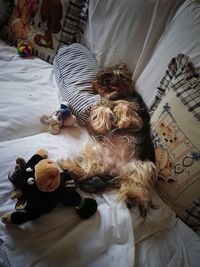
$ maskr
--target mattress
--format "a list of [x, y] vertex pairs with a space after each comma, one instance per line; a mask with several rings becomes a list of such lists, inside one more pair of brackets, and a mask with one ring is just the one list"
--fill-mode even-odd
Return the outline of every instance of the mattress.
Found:
[[[112, 267], [121, 266], [125, 267], [140, 266], [197, 267], [200, 260], [200, 241], [198, 236], [182, 222], [178, 219], [173, 211], [154, 193], [153, 202], [158, 208], [151, 210], [145, 223], [142, 222], [136, 209], [128, 209], [125, 204], [117, 201], [117, 191], [112, 191], [102, 194], [90, 195], [97, 200], [98, 206], [97, 214], [87, 220], [81, 220], [72, 208], [60, 206], [58, 205], [54, 210], [38, 219], [19, 226], [6, 226], [0, 221], [0, 267], [32, 267], [62, 266], [97, 267], [107, 266]], [[0, 106], [1, 110], [0, 117], [0, 172], [1, 176], [0, 197], [0, 216], [7, 212], [13, 211], [15, 202], [9, 198], [11, 186], [8, 180], [8, 173], [13, 171], [16, 157], [20, 156], [28, 159], [40, 148], [45, 148], [49, 153], [49, 158], [56, 160], [76, 155], [79, 151], [90, 138], [85, 130], [77, 126], [64, 128], [59, 135], [53, 136], [40, 124], [39, 115], [53, 111], [58, 107], [59, 97], [52, 66], [37, 58], [29, 59], [21, 59], [15, 54], [15, 49], [1, 42], [0, 47]]]

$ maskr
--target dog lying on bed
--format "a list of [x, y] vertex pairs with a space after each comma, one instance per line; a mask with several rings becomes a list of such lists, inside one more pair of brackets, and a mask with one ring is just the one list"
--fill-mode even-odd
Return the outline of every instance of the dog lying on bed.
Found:
[[91, 107], [89, 131], [93, 136], [91, 140], [79, 154], [78, 156], [72, 159], [64, 159], [60, 161], [61, 167], [72, 175], [79, 187], [84, 191], [96, 193], [111, 187], [117, 187], [119, 190], [119, 200], [126, 201], [128, 208], [137, 205], [140, 210], [140, 215], [145, 217], [148, 209], [151, 204], [151, 192], [157, 176], [156, 168], [154, 164], [155, 158], [153, 145], [151, 140], [150, 123], [150, 117], [146, 106], [140, 95], [136, 92], [130, 75], [125, 64], [115, 66], [103, 69], [98, 72], [92, 84], [93, 91], [101, 96], [101, 100]]

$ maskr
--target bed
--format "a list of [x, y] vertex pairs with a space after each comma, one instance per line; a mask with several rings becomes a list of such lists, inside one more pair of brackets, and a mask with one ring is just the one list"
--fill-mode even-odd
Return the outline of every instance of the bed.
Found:
[[[195, 267], [199, 266], [200, 256], [200, 249], [199, 226], [200, 214], [198, 208], [196, 217], [197, 225], [196, 230], [182, 221], [182, 208], [183, 199], [169, 197], [165, 192], [165, 187], [159, 182], [153, 194], [153, 202], [158, 207], [149, 212], [146, 222], [142, 223], [136, 208], [128, 209], [125, 203], [117, 201], [117, 191], [111, 191], [100, 194], [91, 195], [98, 203], [97, 213], [88, 220], [82, 220], [75, 214], [73, 208], [58, 206], [52, 211], [38, 219], [18, 226], [12, 225], [6, 226], [0, 221], [0, 267], [12, 267], [81, 266], [85, 267], [118, 266], [142, 266]], [[117, 63], [126, 62], [133, 75], [138, 90], [151, 110], [155, 112], [154, 100], [161, 98], [161, 92], [157, 90], [172, 58], [177, 59], [177, 55], [186, 55], [194, 65], [196, 72], [200, 74], [200, 4], [199, 0], [173, 1], [166, 0], [150, 1], [116, 1], [96, 0], [88, 2], [88, 7], [84, 4], [84, 10], [88, 10], [87, 22], [84, 31], [81, 35], [76, 32], [76, 41], [88, 48], [101, 67]], [[32, 58], [23, 58], [17, 55], [15, 47], [7, 44], [11, 39], [6, 41], [0, 40], [0, 135], [1, 174], [0, 216], [14, 209], [14, 201], [9, 198], [11, 187], [7, 174], [12, 171], [18, 156], [28, 159], [41, 147], [48, 151], [50, 159], [56, 160], [76, 155], [90, 138], [88, 132], [82, 127], [78, 125], [63, 128], [57, 136], [49, 133], [47, 127], [40, 122], [39, 117], [45, 113], [50, 113], [58, 109], [60, 97], [53, 66], [51, 61], [55, 54], [43, 57], [43, 50]], [[199, 183], [199, 172], [193, 179], [194, 186], [187, 191], [184, 183], [184, 192], [191, 195], [195, 192], [195, 198], [200, 198]], [[195, 137], [195, 149], [199, 150], [199, 121], [194, 121]], [[69, 8], [77, 7], [76, 1], [69, 1], [69, 5], [65, 15], [69, 21]], [[64, 39], [69, 31], [64, 29], [60, 43], [67, 46], [72, 40], [65, 43]], [[153, 112], [152, 117], [153, 128], [157, 127], [158, 115]], [[195, 89], [198, 93], [199, 80], [192, 81]], [[197, 159], [194, 169], [198, 171], [200, 163]], [[185, 201], [185, 205], [189, 203], [189, 198], [184, 196]], [[174, 85], [171, 78], [169, 85]], [[199, 113], [199, 102], [197, 108]]]

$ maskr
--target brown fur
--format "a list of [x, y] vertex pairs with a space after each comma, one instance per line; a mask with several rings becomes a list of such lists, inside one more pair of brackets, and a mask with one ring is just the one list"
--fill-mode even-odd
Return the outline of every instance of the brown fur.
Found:
[[92, 87], [94, 91], [95, 92], [99, 94], [103, 97], [107, 96], [111, 97], [115, 97], [118, 98], [130, 96], [134, 90], [134, 86], [131, 78], [131, 74], [128, 70], [126, 65], [124, 64], [114, 66], [103, 69], [100, 69], [97, 74], [96, 77], [92, 83]]

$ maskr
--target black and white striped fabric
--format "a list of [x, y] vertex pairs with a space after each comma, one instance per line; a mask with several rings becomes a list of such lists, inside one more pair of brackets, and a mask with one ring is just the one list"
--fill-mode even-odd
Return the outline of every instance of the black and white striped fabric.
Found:
[[155, 100], [150, 110], [152, 115], [156, 108], [159, 104], [162, 98], [168, 90], [173, 90], [182, 103], [187, 107], [188, 111], [192, 113], [195, 118], [200, 122], [200, 79], [198, 75], [195, 70], [195, 69], [188, 56], [183, 54], [179, 54], [169, 62], [168, 68], [157, 89], [157, 92]]
[[81, 44], [76, 43], [60, 48], [53, 62], [56, 79], [59, 89], [61, 97], [61, 100], [67, 102], [73, 113], [76, 117], [79, 124], [83, 126], [87, 126], [90, 113], [90, 110], [93, 105], [100, 100], [100, 95], [94, 93], [92, 90], [91, 84], [99, 68], [97, 62], [93, 56], [87, 48]]

